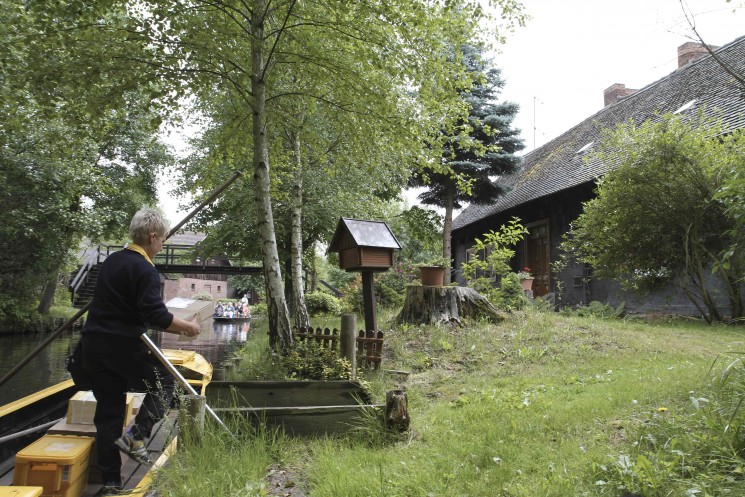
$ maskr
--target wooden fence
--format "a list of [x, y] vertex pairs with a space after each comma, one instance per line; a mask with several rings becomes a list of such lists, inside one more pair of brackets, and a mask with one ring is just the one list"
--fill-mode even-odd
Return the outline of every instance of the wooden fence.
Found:
[[[358, 365], [363, 365], [375, 369], [379, 369], [382, 359], [384, 336], [383, 332], [370, 330], [360, 330], [356, 339], [356, 359]], [[339, 350], [340, 332], [337, 328], [332, 329], [328, 328], [323, 329], [319, 327], [314, 329], [315, 328], [294, 328], [294, 336], [299, 341], [314, 340], [320, 343], [322, 347]]]

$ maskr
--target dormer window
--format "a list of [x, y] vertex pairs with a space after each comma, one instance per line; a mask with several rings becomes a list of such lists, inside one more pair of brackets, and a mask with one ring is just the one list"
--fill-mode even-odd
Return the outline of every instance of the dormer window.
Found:
[[594, 145], [594, 141], [590, 142], [585, 145], [576, 152], [577, 155], [582, 155], [588, 152], [590, 148]]
[[673, 114], [679, 114], [684, 112], [689, 109], [695, 105], [696, 101], [695, 99], [692, 100], [686, 103], [675, 111], [674, 112]]

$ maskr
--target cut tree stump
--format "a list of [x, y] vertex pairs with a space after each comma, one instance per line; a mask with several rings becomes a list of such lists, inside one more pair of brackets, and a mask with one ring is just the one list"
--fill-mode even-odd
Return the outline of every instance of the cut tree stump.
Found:
[[441, 286], [423, 286], [413, 285], [407, 287], [405, 303], [397, 318], [397, 323], [424, 324], [446, 324], [450, 323], [463, 324], [463, 318], [478, 319], [486, 318], [498, 322], [504, 321], [505, 316], [484, 297], [471, 288], [465, 287]]

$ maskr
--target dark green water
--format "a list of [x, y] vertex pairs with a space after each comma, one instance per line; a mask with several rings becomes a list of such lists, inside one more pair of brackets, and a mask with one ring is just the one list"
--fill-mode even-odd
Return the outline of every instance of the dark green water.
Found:
[[[68, 332], [59, 337], [41, 352], [12, 378], [0, 388], [0, 406], [18, 399], [69, 378], [69, 374], [65, 369], [67, 357], [80, 338], [79, 332]], [[217, 364], [236, 347], [240, 347], [251, 335], [250, 322], [235, 324], [213, 323], [211, 319], [203, 324], [202, 332], [198, 338], [192, 341], [179, 341], [176, 335], [165, 333], [152, 333], [151, 337], [162, 347], [197, 351], [213, 364]], [[19, 363], [43, 341], [48, 337], [44, 334], [25, 334], [21, 335], [0, 335], [0, 377]]]

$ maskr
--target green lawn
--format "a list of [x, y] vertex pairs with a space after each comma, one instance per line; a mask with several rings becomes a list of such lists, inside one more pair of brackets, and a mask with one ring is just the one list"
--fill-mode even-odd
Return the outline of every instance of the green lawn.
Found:
[[[742, 452], [745, 442], [739, 428], [743, 416], [737, 408], [745, 384], [739, 363], [725, 382], [718, 381], [725, 367], [743, 352], [743, 329], [680, 323], [645, 324], [640, 322], [567, 317], [533, 311], [513, 314], [501, 325], [481, 324], [462, 328], [394, 327], [386, 335], [385, 369], [411, 371], [407, 378], [385, 373], [365, 373], [376, 403], [384, 401], [386, 391], [401, 387], [408, 391], [411, 430], [403, 435], [386, 434], [371, 425], [344, 438], [290, 439], [277, 434], [259, 433], [238, 442], [227, 440], [217, 431], [206, 434], [210, 442], [177, 454], [176, 463], [161, 473], [159, 495], [182, 496], [272, 495], [266, 476], [270, 469], [287, 470], [305, 495], [349, 497], [360, 496], [622, 496], [625, 492], [646, 496], [745, 495]], [[267, 341], [257, 335], [238, 370], [249, 371], [261, 357]]]

